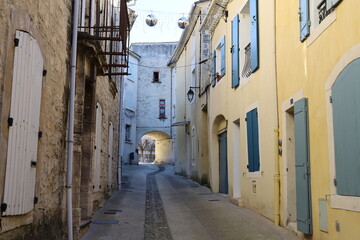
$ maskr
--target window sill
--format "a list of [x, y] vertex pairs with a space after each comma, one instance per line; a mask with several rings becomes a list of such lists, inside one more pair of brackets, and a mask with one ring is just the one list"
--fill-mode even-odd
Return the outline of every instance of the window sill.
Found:
[[160, 120], [164, 120], [168, 118], [165, 117], [159, 117]]
[[128, 140], [125, 140], [125, 143], [130, 144], [132, 144], [132, 141]]
[[263, 171], [257, 171], [255, 172], [246, 172], [245, 174], [247, 178], [259, 178], [263, 176]]
[[161, 81], [157, 81], [153, 80], [152, 83], [161, 83]]
[[314, 43], [316, 39], [320, 37], [320, 36], [336, 19], [336, 9], [328, 15], [311, 33], [310, 31], [310, 34], [306, 42], [307, 43], [307, 47], [309, 47]]
[[345, 210], [357, 212], [360, 212], [360, 197], [348, 196], [335, 195], [331, 195], [330, 198], [330, 207], [332, 208]]

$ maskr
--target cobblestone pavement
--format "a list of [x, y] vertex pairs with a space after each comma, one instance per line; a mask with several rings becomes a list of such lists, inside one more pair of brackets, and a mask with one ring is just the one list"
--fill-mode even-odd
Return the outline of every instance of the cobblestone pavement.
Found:
[[139, 240], [143, 239], [149, 240], [227, 240], [299, 240], [294, 234], [281, 227], [275, 227], [271, 221], [248, 209], [231, 204], [226, 195], [212, 193], [209, 189], [181, 176], [175, 175], [173, 166], [159, 166], [149, 164], [136, 166], [124, 166], [123, 174], [126, 181], [121, 190], [114, 193], [104, 206], [94, 216], [89, 229], [81, 240], [111, 240], [120, 239]]
[[146, 184], [147, 188], [146, 193], [146, 200], [145, 223], [145, 227], [144, 240], [154, 240], [163, 239], [170, 240], [172, 239], [170, 231], [167, 222], [166, 217], [160, 195], [155, 177], [155, 175], [165, 170], [164, 166], [160, 166], [158, 171], [151, 173], [147, 175], [147, 182]]

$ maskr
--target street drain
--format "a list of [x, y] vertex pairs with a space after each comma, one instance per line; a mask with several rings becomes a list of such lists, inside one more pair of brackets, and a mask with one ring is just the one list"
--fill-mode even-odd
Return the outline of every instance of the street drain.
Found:
[[199, 193], [199, 195], [212, 195], [212, 193]]
[[118, 224], [119, 222], [119, 220], [97, 220], [93, 221], [93, 224]]
[[116, 212], [105, 212], [102, 214], [107, 214], [111, 215], [112, 214], [116, 214]]
[[192, 188], [196, 188], [200, 186], [197, 185], [196, 185], [189, 186]]
[[212, 200], [207, 200], [210, 201], [221, 201], [218, 199], [210, 199]]
[[106, 211], [110, 212], [122, 212], [122, 210], [116, 209], [110, 209]]

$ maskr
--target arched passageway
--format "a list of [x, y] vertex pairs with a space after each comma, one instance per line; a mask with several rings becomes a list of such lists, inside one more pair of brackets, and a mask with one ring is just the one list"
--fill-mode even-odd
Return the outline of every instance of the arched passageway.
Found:
[[153, 131], [140, 135], [138, 141], [137, 140], [138, 146], [138, 161], [141, 163], [152, 162], [156, 164], [170, 164], [174, 162], [173, 152], [172, 141], [171, 137], [166, 133], [159, 131]]

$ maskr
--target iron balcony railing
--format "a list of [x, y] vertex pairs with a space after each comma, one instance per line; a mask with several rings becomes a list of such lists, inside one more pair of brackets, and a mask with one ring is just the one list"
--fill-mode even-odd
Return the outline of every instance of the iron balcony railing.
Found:
[[246, 78], [250, 76], [252, 72], [251, 69], [251, 43], [249, 43], [245, 48], [245, 59], [243, 68], [241, 76], [244, 78]]
[[85, 40], [98, 42], [101, 48], [97, 55], [105, 56], [106, 62], [105, 67], [107, 68], [107, 72], [103, 74], [110, 76], [115, 76], [128, 75], [128, 57], [130, 25], [127, 5], [125, 0], [80, 0], [80, 19], [78, 28], [79, 34], [79, 40]]

